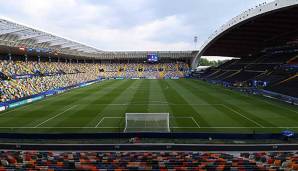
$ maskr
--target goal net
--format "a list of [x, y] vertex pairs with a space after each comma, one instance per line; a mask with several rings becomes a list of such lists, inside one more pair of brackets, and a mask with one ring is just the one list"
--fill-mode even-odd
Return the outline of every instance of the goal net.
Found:
[[124, 132], [170, 132], [169, 121], [169, 113], [126, 113], [125, 118], [125, 127]]

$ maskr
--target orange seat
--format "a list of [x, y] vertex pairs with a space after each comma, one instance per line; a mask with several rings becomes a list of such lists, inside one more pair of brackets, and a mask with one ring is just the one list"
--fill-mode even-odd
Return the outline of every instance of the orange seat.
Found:
[[293, 164], [292, 167], [293, 170], [298, 170], [298, 164]]
[[275, 166], [281, 166], [281, 160], [275, 160], [274, 163]]

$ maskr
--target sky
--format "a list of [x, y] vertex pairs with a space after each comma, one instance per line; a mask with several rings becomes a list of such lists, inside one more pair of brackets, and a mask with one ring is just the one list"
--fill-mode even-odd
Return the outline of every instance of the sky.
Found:
[[[155, 51], [156, 50], [189, 50], [198, 49], [209, 36], [219, 27], [233, 17], [250, 8], [270, 0], [0, 0], [0, 17], [6, 19], [35, 28], [82, 43], [95, 47], [100, 50], [108, 51], [135, 50]], [[194, 36], [198, 36], [198, 42], [196, 48], [193, 41]]]

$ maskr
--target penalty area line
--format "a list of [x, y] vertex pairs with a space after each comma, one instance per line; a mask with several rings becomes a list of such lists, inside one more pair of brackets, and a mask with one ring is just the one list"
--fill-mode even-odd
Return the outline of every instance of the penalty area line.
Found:
[[191, 118], [195, 124], [196, 124], [198, 128], [201, 128], [197, 121], [192, 117]]
[[222, 104], [223, 107], [233, 112], [234, 113], [239, 115], [240, 116], [241, 116], [251, 122], [255, 124], [256, 125], [257, 125], [262, 128], [263, 128], [265, 127], [261, 124], [252, 119], [249, 118], [235, 110], [229, 107], [224, 104]]
[[104, 116], [97, 124], [94, 128], [98, 128], [98, 127], [102, 122], [105, 118]]
[[36, 125], [35, 128], [36, 128], [40, 126], [53, 119], [63, 114], [72, 109], [76, 107], [78, 105], [75, 105], [67, 109], [62, 112], [61, 112], [50, 118]]
[[[99, 128], [99, 126], [103, 121], [105, 119], [122, 119], [126, 117], [102, 117], [101, 119], [94, 128]], [[102, 128], [101, 126], [100, 128]], [[114, 126], [113, 128], [115, 128]]]

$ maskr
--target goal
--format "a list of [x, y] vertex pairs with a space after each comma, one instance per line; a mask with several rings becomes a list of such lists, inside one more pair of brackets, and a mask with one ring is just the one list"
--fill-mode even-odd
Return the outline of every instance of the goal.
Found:
[[125, 127], [124, 132], [170, 132], [169, 121], [169, 113], [126, 113], [125, 118]]

